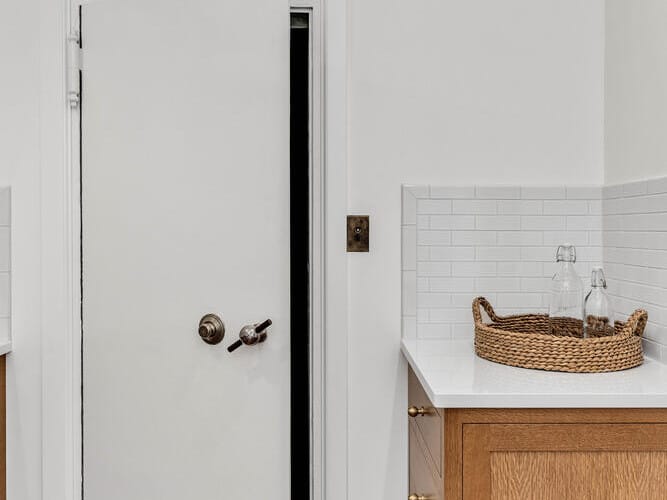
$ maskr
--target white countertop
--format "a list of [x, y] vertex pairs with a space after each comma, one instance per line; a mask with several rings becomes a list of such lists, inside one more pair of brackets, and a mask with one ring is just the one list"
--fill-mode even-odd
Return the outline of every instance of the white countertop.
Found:
[[439, 408], [577, 408], [596, 407], [600, 408], [667, 407], [667, 365], [646, 358], [644, 364], [633, 369], [617, 372], [593, 374], [576, 374], [516, 368], [484, 360], [475, 355], [472, 341], [412, 340], [402, 339], [402, 351], [423, 386], [433, 405]]
[[11, 341], [7, 340], [0, 340], [0, 356], [9, 353], [12, 349], [12, 345]]

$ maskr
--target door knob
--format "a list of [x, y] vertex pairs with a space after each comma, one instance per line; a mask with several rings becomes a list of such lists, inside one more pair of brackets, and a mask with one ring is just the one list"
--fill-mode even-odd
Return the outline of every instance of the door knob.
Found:
[[408, 415], [411, 417], [423, 416], [427, 415], [431, 413], [431, 410], [426, 408], [422, 406], [423, 407], [410, 406], [408, 409]]
[[408, 496], [408, 500], [428, 500], [428, 497], [427, 497], [423, 495], [411, 494]]
[[269, 319], [268, 319], [261, 323], [246, 325], [242, 328], [239, 334], [239, 339], [228, 347], [228, 351], [232, 352], [242, 345], [253, 345], [264, 342], [266, 340], [267, 334], [266, 330], [273, 322]]
[[223, 322], [220, 317], [214, 314], [206, 314], [200, 319], [198, 331], [202, 340], [207, 343], [213, 345], [220, 343], [223, 339], [225, 334], [225, 327]]

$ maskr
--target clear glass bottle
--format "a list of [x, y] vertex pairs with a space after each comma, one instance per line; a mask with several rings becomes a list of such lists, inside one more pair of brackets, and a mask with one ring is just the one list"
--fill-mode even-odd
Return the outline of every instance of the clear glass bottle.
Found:
[[591, 282], [591, 290], [586, 296], [584, 304], [584, 337], [596, 337], [614, 335], [614, 325], [613, 314], [609, 299], [606, 291], [607, 285], [602, 267], [596, 267], [592, 269]]
[[549, 311], [549, 322], [550, 332], [555, 335], [582, 336], [583, 314], [583, 283], [573, 266], [576, 261], [576, 248], [572, 245], [568, 243], [559, 246], [555, 257], [559, 268], [552, 278]]

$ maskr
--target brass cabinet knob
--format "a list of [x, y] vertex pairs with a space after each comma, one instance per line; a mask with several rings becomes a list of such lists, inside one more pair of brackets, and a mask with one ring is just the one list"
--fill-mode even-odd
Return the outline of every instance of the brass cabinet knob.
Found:
[[408, 500], [428, 500], [428, 498], [426, 496], [422, 495], [418, 495], [413, 493], [408, 496]]
[[410, 406], [408, 409], [408, 414], [409, 416], [414, 418], [414, 417], [427, 415], [431, 413], [430, 409], [425, 408], [422, 406], [423, 407]]

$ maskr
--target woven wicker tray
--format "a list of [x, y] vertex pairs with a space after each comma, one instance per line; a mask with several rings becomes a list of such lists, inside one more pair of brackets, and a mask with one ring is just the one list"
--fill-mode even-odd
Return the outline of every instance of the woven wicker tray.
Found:
[[[556, 328], [550, 328], [548, 316], [544, 314], [515, 315], [502, 317], [497, 315], [488, 301], [483, 297], [474, 298], [472, 307], [475, 326], [475, 350], [477, 355], [488, 360], [512, 366], [553, 371], [589, 373], [625, 370], [643, 364], [643, 355], [641, 337], [645, 328], [648, 316], [646, 311], [638, 309], [624, 322], [616, 322], [615, 329], [608, 327], [610, 331], [596, 338], [582, 338], [582, 321], [574, 319], [563, 320]], [[484, 323], [482, 316], [482, 308], [488, 315], [492, 323]]]

